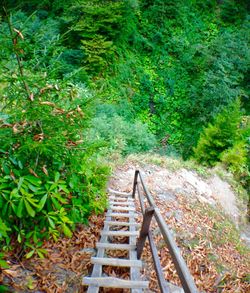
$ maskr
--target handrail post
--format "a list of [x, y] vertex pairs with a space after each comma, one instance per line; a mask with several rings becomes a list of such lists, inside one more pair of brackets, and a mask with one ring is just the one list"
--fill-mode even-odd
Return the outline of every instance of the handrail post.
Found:
[[139, 238], [137, 244], [137, 258], [140, 259], [146, 239], [147, 235], [148, 236], [150, 224], [154, 213], [154, 207], [151, 206], [146, 209], [144, 214], [143, 217], [143, 221], [141, 229]]
[[136, 169], [134, 178], [133, 187], [132, 198], [135, 198], [136, 189], [138, 176], [139, 172], [139, 170], [137, 170]]

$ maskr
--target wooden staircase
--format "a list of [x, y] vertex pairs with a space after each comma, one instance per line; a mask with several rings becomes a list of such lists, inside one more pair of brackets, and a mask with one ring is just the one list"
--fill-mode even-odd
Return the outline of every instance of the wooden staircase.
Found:
[[[99, 292], [100, 287], [109, 288], [116, 288], [131, 289], [131, 293], [137, 293], [144, 292], [144, 289], [148, 288], [149, 282], [141, 280], [141, 275], [142, 261], [137, 259], [136, 242], [139, 235], [137, 229], [140, 225], [136, 223], [135, 219], [136, 215], [134, 200], [131, 195], [131, 194], [110, 190], [109, 204], [110, 204], [109, 208], [106, 214], [106, 218], [104, 222], [104, 227], [101, 233], [101, 240], [96, 244], [97, 252], [96, 257], [92, 257], [91, 261], [94, 265], [91, 277], [84, 277], [83, 282], [84, 285], [89, 285], [87, 293], [94, 293]], [[104, 276], [102, 266], [129, 267], [130, 269], [130, 280], [126, 280], [118, 278]], [[107, 257], [105, 250], [126, 250], [130, 258], [126, 259]], [[130, 238], [128, 244], [110, 242], [110, 238], [118, 236], [126, 237]], [[128, 227], [128, 231], [123, 231], [124, 227]]]

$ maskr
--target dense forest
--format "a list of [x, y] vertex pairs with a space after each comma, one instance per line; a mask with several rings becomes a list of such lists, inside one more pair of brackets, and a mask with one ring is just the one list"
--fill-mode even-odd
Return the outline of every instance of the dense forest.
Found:
[[239, 0], [168, 0], [70, 0], [66, 1], [30, 0], [4, 0], [0, 8], [0, 219], [0, 239], [2, 247], [6, 249], [17, 240], [20, 245], [18, 253], [28, 258], [35, 254], [42, 257], [44, 253], [41, 240], [50, 237], [57, 239], [61, 232], [70, 237], [76, 223], [85, 222], [90, 212], [102, 212], [106, 206], [105, 189], [110, 170], [107, 159], [134, 153], [150, 151], [166, 155], [191, 159], [208, 166], [223, 164], [245, 188], [249, 190], [250, 149], [249, 144], [250, 129], [249, 70], [250, 55], [249, 42], [249, 1]]

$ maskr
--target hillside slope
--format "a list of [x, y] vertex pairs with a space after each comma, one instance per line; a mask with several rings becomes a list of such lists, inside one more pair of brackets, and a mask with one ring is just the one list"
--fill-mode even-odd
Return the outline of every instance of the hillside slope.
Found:
[[[114, 189], [131, 193], [134, 173], [135, 169], [140, 169], [145, 180], [146, 184], [169, 227], [194, 278], [199, 290], [206, 292], [249, 292], [250, 288], [250, 251], [245, 242], [240, 237], [240, 231], [235, 227], [242, 225], [242, 215], [245, 211], [239, 203], [236, 195], [229, 184], [218, 177], [214, 170], [207, 170], [207, 177], [201, 176], [202, 169], [197, 172], [188, 168], [186, 163], [178, 160], [151, 154], [144, 155], [130, 155], [124, 162], [117, 165], [110, 179], [108, 187]], [[0, 276], [0, 281], [9, 286], [16, 292], [76, 292], [85, 292], [86, 288], [82, 287], [81, 282], [83, 276], [90, 274], [91, 270], [90, 258], [96, 254], [95, 244], [98, 240], [103, 224], [104, 217], [92, 215], [89, 219], [89, 226], [80, 225], [75, 232], [72, 239], [62, 238], [57, 242], [51, 240], [45, 242], [43, 246], [48, 252], [43, 260], [36, 257], [29, 260], [23, 260], [21, 264], [13, 263], [13, 252], [9, 252], [8, 259], [9, 269], [3, 270]], [[166, 280], [175, 285], [180, 285], [177, 274], [165, 244], [155, 223], [153, 221], [152, 228]], [[148, 243], [147, 243], [142, 257], [146, 264], [143, 271], [144, 278], [150, 280], [150, 288], [152, 292], [159, 292]], [[110, 267], [105, 267], [105, 273], [112, 276], [119, 275], [126, 278], [128, 272], [123, 269], [117, 271]], [[139, 203], [137, 201], [137, 209], [140, 215]], [[119, 253], [115, 256], [123, 257]]]

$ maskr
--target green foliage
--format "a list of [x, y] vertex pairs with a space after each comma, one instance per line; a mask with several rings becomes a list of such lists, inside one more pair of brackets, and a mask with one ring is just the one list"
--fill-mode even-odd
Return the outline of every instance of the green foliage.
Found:
[[[28, 256], [35, 254], [43, 255], [39, 239], [50, 236], [56, 239], [61, 233], [70, 236], [76, 222], [85, 221], [90, 211], [101, 212], [106, 204], [104, 191], [108, 170], [99, 157], [114, 151], [124, 155], [156, 149], [162, 153], [179, 151], [185, 159], [191, 156], [195, 145], [195, 156], [198, 161], [211, 166], [222, 160], [242, 180], [250, 165], [248, 140], [249, 134], [242, 132], [239, 98], [245, 111], [249, 116], [249, 26], [246, 0], [209, 1], [188, 1], [140, 0], [136, 1], [82, 0], [59, 1], [33, 0], [28, 1], [7, 1], [7, 8], [11, 11], [9, 20], [1, 7], [0, 43], [0, 78], [0, 159], [1, 191], [0, 210], [7, 218], [1, 218], [0, 240], [8, 244], [15, 238], [27, 248]], [[94, 119], [93, 107], [98, 100]], [[157, 141], [161, 141], [163, 148], [157, 147]]]
[[149, 133], [147, 126], [138, 121], [132, 123], [127, 121], [122, 117], [117, 115], [109, 116], [102, 114], [92, 120], [92, 128], [89, 129], [88, 135], [90, 140], [98, 139], [98, 141], [102, 141], [103, 145], [103, 151], [108, 153], [115, 152], [125, 155], [132, 153], [146, 152], [153, 149], [156, 145], [156, 140], [153, 134]]
[[112, 59], [114, 53], [114, 49], [113, 44], [111, 41], [107, 41], [106, 38], [99, 35], [95, 36], [97, 37], [92, 37], [92, 39], [90, 40], [82, 40], [83, 47], [81, 48], [83, 49], [86, 56], [85, 63], [86, 64], [86, 68], [88, 71], [97, 72], [108, 65], [108, 60]]
[[[10, 29], [12, 39], [2, 31], [1, 39], [4, 48], [1, 52], [1, 74], [4, 78], [0, 91], [3, 96], [0, 105], [0, 224], [0, 242], [6, 249], [19, 244], [26, 252], [26, 258], [36, 255], [43, 257], [45, 252], [42, 246], [42, 239], [52, 237], [56, 240], [62, 233], [70, 238], [76, 224], [80, 222], [86, 222], [90, 213], [103, 211], [106, 205], [105, 194], [106, 180], [109, 173], [109, 168], [98, 161], [95, 155], [98, 145], [84, 139], [83, 134], [88, 126], [92, 113], [92, 103], [90, 93], [82, 83], [73, 83], [66, 80], [56, 80], [52, 78], [53, 74], [47, 76], [46, 72], [50, 70], [50, 64], [56, 64], [58, 57], [54, 56], [57, 49], [52, 36], [41, 30], [42, 25], [35, 15], [34, 20], [38, 22], [38, 30], [34, 29], [34, 40], [27, 39], [30, 26], [26, 31], [23, 27], [24, 36], [19, 29], [18, 22], [24, 26], [23, 19], [27, 17], [19, 12], [12, 18], [7, 18], [4, 27]], [[46, 53], [43, 57], [42, 50], [53, 49], [51, 54]], [[38, 52], [32, 52], [32, 43]], [[27, 24], [30, 25], [30, 18], [26, 18]], [[35, 62], [38, 70], [34, 73]], [[45, 47], [52, 41], [51, 47]], [[41, 45], [39, 40], [44, 41]]]
[[[5, 269], [9, 267], [6, 261], [3, 259], [4, 255], [3, 253], [0, 253], [0, 269]], [[0, 286], [0, 293], [2, 288], [3, 290], [4, 288]]]
[[238, 176], [247, 171], [247, 153], [246, 144], [243, 140], [239, 142], [235, 143], [232, 148], [230, 148], [221, 153], [220, 158], [220, 159], [227, 167], [230, 171]]
[[215, 119], [213, 124], [209, 124], [207, 128], [205, 128], [198, 142], [197, 146], [194, 150], [195, 155], [194, 156], [197, 161], [201, 163], [211, 165], [215, 165], [220, 159], [221, 154], [226, 150], [230, 148], [241, 138], [239, 126], [241, 119], [240, 103], [239, 98], [237, 101], [232, 103], [224, 109], [222, 113], [218, 114]]
[[[64, 18], [66, 29], [70, 26], [71, 34], [67, 40], [65, 40], [65, 44], [70, 43], [70, 47], [74, 46], [81, 49], [83, 53], [83, 58], [82, 63], [87, 72], [94, 74], [98, 73], [107, 68], [109, 64], [113, 61], [115, 49], [114, 43], [118, 37], [123, 26], [124, 5], [123, 1], [96, 1], [83, 0], [81, 1], [76, 1], [66, 13]], [[80, 44], [83, 45], [79, 47]]]

